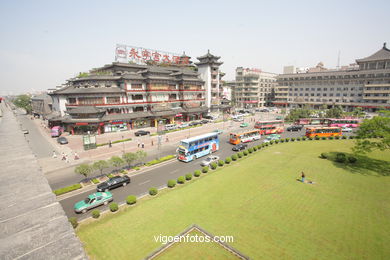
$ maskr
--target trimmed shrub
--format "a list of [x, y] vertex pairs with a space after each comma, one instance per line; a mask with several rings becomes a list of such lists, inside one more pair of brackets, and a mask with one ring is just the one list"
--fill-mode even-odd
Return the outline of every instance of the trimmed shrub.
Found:
[[315, 139], [316, 140], [320, 140], [320, 137], [319, 136], [315, 136], [314, 140]]
[[193, 174], [189, 173], [185, 175], [185, 179], [188, 181], [192, 179], [192, 175]]
[[238, 158], [237, 154], [233, 154], [231, 157], [233, 161], [236, 161]]
[[295, 138], [291, 138], [291, 141], [294, 142], [295, 140]]
[[231, 157], [227, 157], [225, 160], [226, 165], [227, 164], [230, 164], [232, 160], [232, 158]]
[[194, 176], [197, 177], [199, 177], [201, 175], [201, 171], [199, 170], [195, 170], [194, 172]]
[[249, 148], [248, 151], [249, 153], [253, 153], [253, 148]]
[[219, 167], [224, 166], [225, 162], [223, 160], [219, 160], [218, 162], [218, 166], [221, 166]]
[[348, 158], [348, 162], [352, 163], [356, 163], [357, 159], [357, 158], [353, 156], [349, 156]]
[[114, 175], [110, 173], [110, 174], [105, 175], [109, 178], [113, 178], [114, 176]]
[[248, 150], [244, 150], [243, 152], [244, 156], [247, 156], [249, 154]]
[[207, 173], [209, 169], [209, 167], [208, 166], [204, 166], [203, 168], [202, 166], [202, 171], [203, 173]]
[[313, 139], [314, 138], [310, 137], [306, 140], [312, 141]]
[[242, 152], [238, 152], [237, 154], [238, 158], [242, 158], [243, 157], [243, 153]]
[[342, 136], [342, 139], [347, 139], [347, 137], [346, 136]]
[[281, 141], [277, 139], [276, 141], [275, 139], [275, 144], [277, 144]]
[[132, 205], [136, 203], [137, 199], [136, 196], [132, 195], [129, 195], [128, 197], [127, 195], [126, 202], [128, 205]]
[[327, 139], [332, 140], [335, 138], [332, 136], [331, 136]]
[[266, 146], [269, 146], [269, 142], [267, 142], [263, 144]]
[[74, 229], [75, 228], [78, 226], [78, 222], [76, 217], [71, 217], [68, 219]]
[[262, 144], [258, 144], [260, 145], [257, 145], [258, 150], [259, 150], [263, 147]]
[[99, 180], [95, 178], [96, 179], [93, 179], [91, 180], [93, 184], [97, 184], [101, 182]]
[[176, 180], [172, 179], [168, 181], [167, 186], [170, 188], [172, 188], [176, 186]]
[[328, 138], [324, 137], [321, 137], [322, 140], [326, 140]]
[[272, 140], [267, 144], [272, 145], [273, 145], [274, 141], [275, 140]]
[[138, 167], [133, 167], [133, 169], [138, 171], [139, 169], [140, 171], [140, 167], [136, 166]]
[[301, 137], [298, 137], [297, 136], [296, 141], [300, 141], [301, 139]]
[[305, 141], [307, 138], [308, 137], [304, 136], [302, 137], [302, 141]]
[[285, 142], [285, 139], [280, 139], [280, 142], [283, 143]]
[[349, 136], [349, 139], [354, 139], [356, 137], [354, 136]]
[[67, 187], [66, 187], [55, 190], [54, 191], [55, 195], [57, 195], [57, 196], [68, 192], [76, 190], [82, 188], [81, 184], [78, 183]]
[[92, 217], [96, 219], [100, 217], [100, 210], [96, 209], [92, 211]]
[[126, 174], [127, 172], [127, 171], [123, 169], [119, 172], [122, 174]]
[[258, 150], [257, 146], [253, 146], [252, 149], [253, 147], [253, 151], [257, 151]]
[[116, 212], [119, 208], [117, 203], [114, 202], [110, 204], [109, 207], [111, 212]]
[[218, 165], [217, 164], [216, 162], [212, 162], [211, 164], [210, 162], [210, 168], [214, 170], [216, 169]]
[[325, 153], [321, 153], [320, 158], [325, 159], [327, 158], [327, 155]]
[[340, 136], [335, 136], [335, 139], [338, 139], [336, 140], [340, 139]]
[[153, 196], [157, 195], [158, 191], [157, 188], [153, 187], [149, 189], [149, 193], [152, 197]]
[[290, 138], [285, 138], [285, 141], [288, 142], [290, 141]]
[[181, 184], [185, 183], [185, 176], [181, 176], [177, 178], [177, 183]]
[[346, 160], [346, 155], [343, 153], [337, 153], [336, 156], [336, 161], [340, 163], [344, 163]]

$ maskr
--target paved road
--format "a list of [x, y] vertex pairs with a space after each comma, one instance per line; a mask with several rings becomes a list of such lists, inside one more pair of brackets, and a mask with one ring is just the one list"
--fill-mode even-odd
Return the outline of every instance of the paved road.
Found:
[[[113, 193], [114, 201], [118, 203], [123, 203], [128, 195], [134, 195], [139, 196], [147, 193], [150, 187], [164, 187], [169, 179], [176, 179], [180, 176], [184, 175], [187, 173], [193, 173], [193, 171], [201, 168], [200, 164], [201, 160], [200, 159], [187, 163], [181, 162], [174, 160], [165, 165], [149, 170], [141, 174], [131, 177], [131, 183], [125, 187], [118, 188], [111, 191]], [[78, 201], [82, 200], [95, 191], [96, 190], [91, 190], [60, 201], [66, 213], [70, 217], [76, 217], [82, 219], [90, 216], [90, 212], [83, 214], [76, 214], [73, 209], [74, 204]], [[232, 145], [228, 143], [228, 133], [221, 134], [220, 143], [220, 150], [214, 153], [222, 159], [224, 159], [234, 153], [231, 149]], [[282, 134], [282, 137], [294, 137], [303, 136], [304, 130], [297, 132], [289, 132]], [[264, 137], [260, 140], [255, 142], [249, 143], [249, 147], [262, 143]], [[102, 210], [108, 208], [105, 206], [101, 206], [97, 209]]]

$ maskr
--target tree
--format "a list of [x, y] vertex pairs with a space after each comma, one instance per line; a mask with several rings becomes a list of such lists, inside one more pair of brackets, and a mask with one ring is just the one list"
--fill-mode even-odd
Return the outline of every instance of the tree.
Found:
[[31, 101], [31, 97], [28, 95], [27, 95], [23, 94], [25, 95], [20, 95], [16, 97], [16, 98], [13, 102], [15, 105], [16, 106], [25, 110], [26, 110], [27, 114], [31, 114], [32, 110]]
[[[357, 153], [363, 153], [370, 152], [374, 150], [383, 150], [390, 149], [390, 111], [382, 111], [381, 116], [377, 116], [371, 119], [367, 119], [363, 121], [358, 130], [355, 142], [355, 146], [353, 147], [353, 151]], [[375, 137], [383, 137], [378, 139]]]
[[102, 174], [104, 169], [108, 168], [109, 166], [108, 162], [104, 160], [101, 160], [94, 162], [92, 166], [94, 168], [92, 169], [99, 170], [100, 172], [100, 174]]
[[87, 175], [91, 173], [92, 169], [92, 167], [88, 164], [82, 164], [78, 165], [75, 169], [75, 172], [79, 174], [84, 175], [86, 178], [87, 176]]
[[129, 152], [130, 153], [126, 153], [122, 155], [122, 159], [126, 162], [129, 168], [130, 168], [131, 164], [136, 160], [137, 160], [137, 154]]
[[147, 155], [147, 153], [146, 152], [142, 150], [138, 150], [135, 154], [136, 154], [136, 160], [138, 161], [142, 161], [142, 159], [144, 159]]
[[330, 109], [326, 111], [326, 118], [339, 118], [343, 116], [344, 114], [344, 112], [340, 106], [336, 106], [336, 107]]
[[118, 156], [112, 156], [109, 160], [111, 165], [113, 165], [115, 167], [121, 167], [119, 166], [123, 165], [124, 161]]
[[299, 119], [300, 118], [309, 118], [311, 113], [311, 110], [307, 108], [297, 108], [299, 109], [294, 109], [290, 110], [289, 114], [288, 115], [285, 119], [287, 120], [285, 121], [293, 121], [293, 122]]

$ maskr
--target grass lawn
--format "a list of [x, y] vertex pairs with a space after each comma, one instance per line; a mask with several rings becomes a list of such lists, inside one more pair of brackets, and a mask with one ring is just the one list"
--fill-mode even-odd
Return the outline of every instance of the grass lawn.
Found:
[[[77, 232], [91, 259], [142, 259], [162, 245], [154, 241], [154, 236], [178, 234], [191, 225], [196, 224], [216, 236], [229, 235], [234, 236], [234, 241], [231, 246], [253, 259], [390, 259], [390, 151], [372, 153], [367, 157], [360, 158], [355, 165], [343, 165], [318, 157], [323, 152], [349, 152], [353, 144], [353, 140], [320, 140], [318, 141], [305, 141], [276, 144], [219, 170], [205, 174], [201, 178], [163, 193], [154, 198], [141, 200], [137, 206], [127, 208], [118, 214], [111, 214], [93, 223], [80, 225]], [[307, 179], [314, 180], [316, 184], [304, 184], [295, 180], [300, 176], [301, 171], [305, 172]], [[191, 259], [191, 250], [176, 250], [179, 258]]]

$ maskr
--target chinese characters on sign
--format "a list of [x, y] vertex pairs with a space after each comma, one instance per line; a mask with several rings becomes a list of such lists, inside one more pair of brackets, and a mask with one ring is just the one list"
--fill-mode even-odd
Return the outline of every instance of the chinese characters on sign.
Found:
[[178, 65], [186, 65], [190, 63], [189, 57], [185, 56], [180, 56], [179, 54], [171, 53], [163, 51], [159, 51], [150, 49], [146, 49], [141, 47], [137, 47], [125, 45], [121, 45], [117, 44], [115, 51], [115, 61], [118, 62], [130, 63], [130, 62], [144, 65], [148, 62], [160, 63]]

